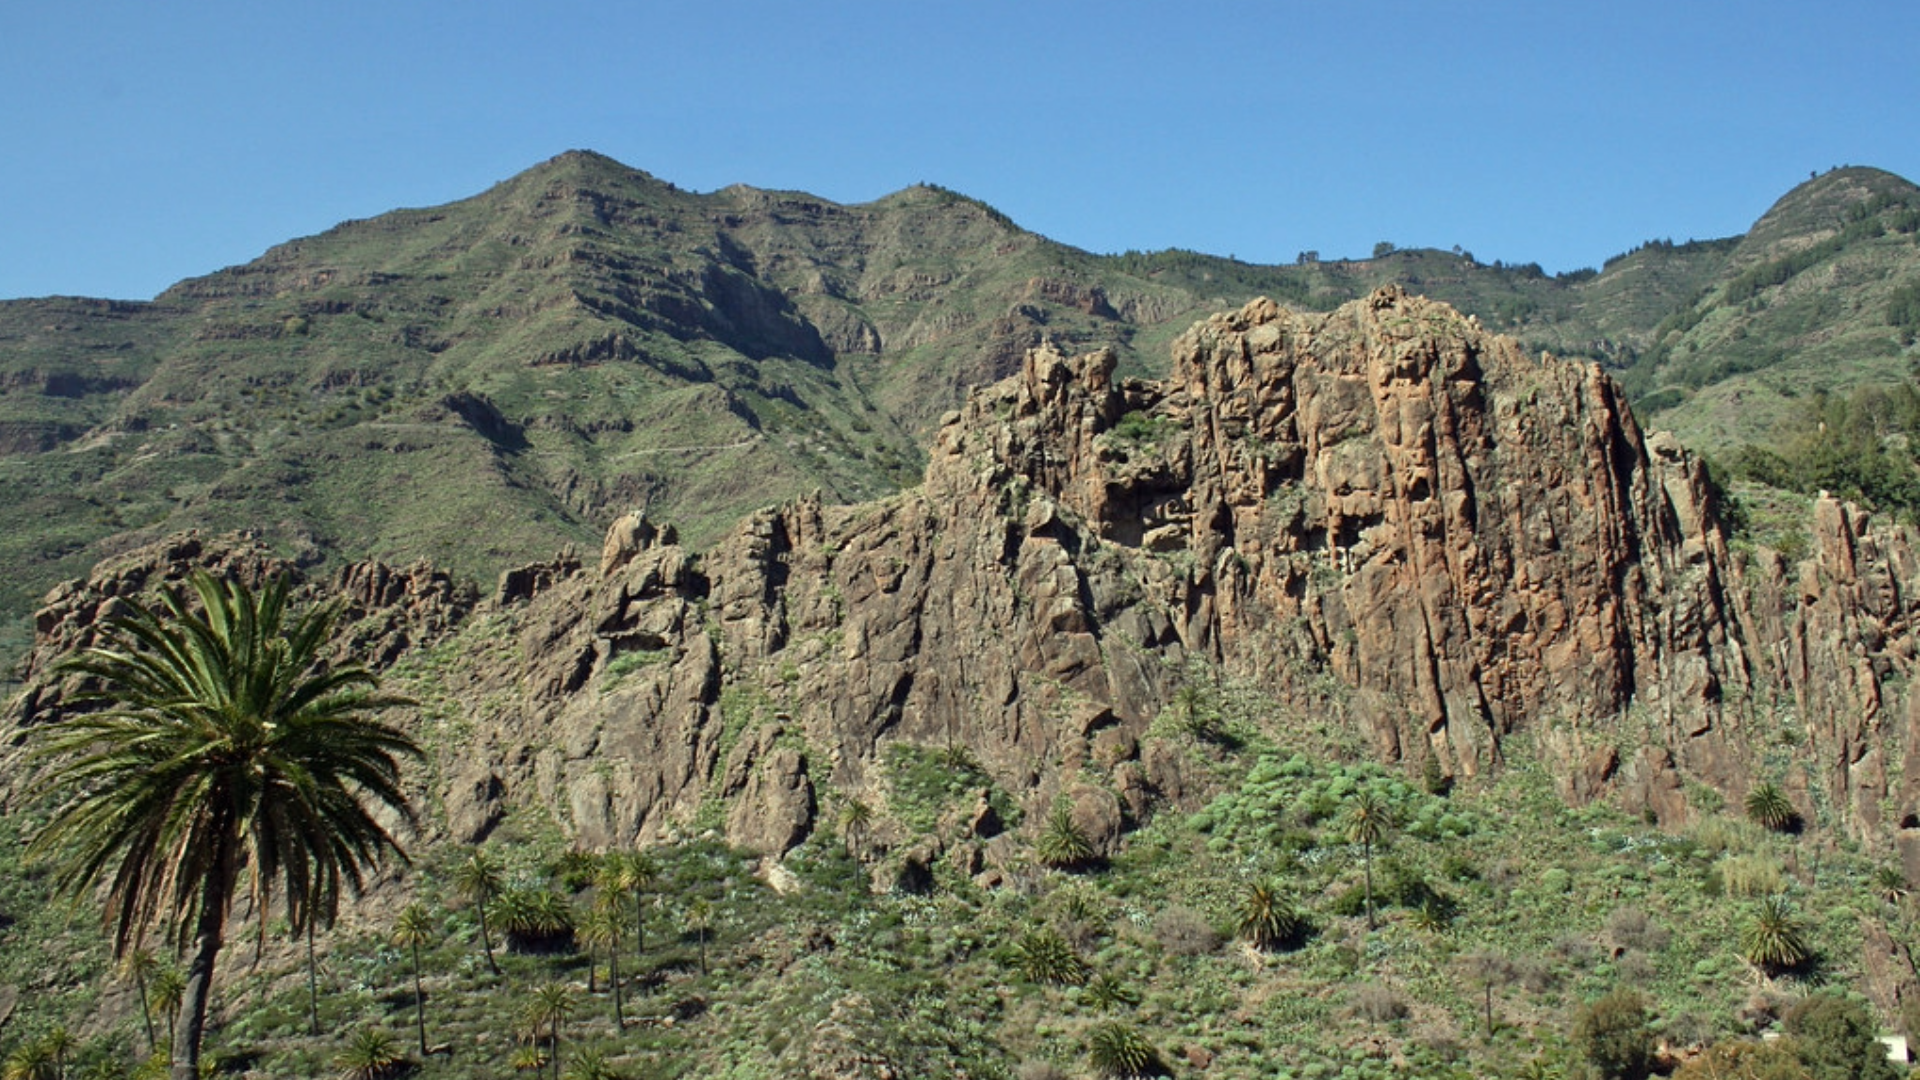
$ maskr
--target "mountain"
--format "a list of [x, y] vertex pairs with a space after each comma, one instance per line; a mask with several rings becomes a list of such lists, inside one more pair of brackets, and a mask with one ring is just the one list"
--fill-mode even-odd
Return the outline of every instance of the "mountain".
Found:
[[[1910, 351], [1880, 317], [1914, 275], [1906, 182], [1864, 169], [1827, 174], [1790, 193], [1745, 239], [1642, 246], [1598, 271], [1548, 277], [1535, 266], [1482, 265], [1468, 253], [1415, 250], [1270, 268], [1183, 251], [1095, 256], [1023, 231], [989, 206], [925, 185], [860, 206], [739, 186], [697, 195], [593, 153], [571, 151], [460, 203], [347, 223], [137, 303], [58, 298], [0, 303], [0, 563], [12, 571], [0, 592], [0, 656], [28, 646], [24, 617], [49, 588], [109, 556], [190, 528], [251, 531], [302, 566], [425, 559], [478, 583], [569, 544], [590, 545], [631, 508], [674, 523], [697, 550], [748, 512], [817, 490], [827, 503], [866, 500], [916, 482], [925, 463], [923, 441], [969, 389], [1015, 372], [1028, 349], [1049, 342], [1069, 353], [1110, 346], [1124, 375], [1164, 375], [1168, 343], [1196, 317], [1265, 295], [1296, 309], [1323, 312], [1390, 282], [1450, 303], [1532, 348], [1599, 360], [1620, 373], [1647, 413], [1715, 453], [1738, 444], [1802, 383], [1901, 378]], [[1783, 261], [1819, 261], [1773, 285]]]
[[[437, 948], [433, 1007], [462, 1041], [432, 1075], [479, 1076], [504, 1058], [511, 986], [580, 975], [573, 957], [511, 956], [495, 979], [475, 959], [472, 912], [448, 903], [448, 874], [468, 842], [516, 859], [516, 878], [588, 903], [594, 852], [646, 846], [663, 865], [639, 1030], [585, 1017], [569, 1035], [679, 1075], [990, 1076], [1077, 1059], [1100, 1025], [1125, 1020], [1190, 1075], [1512, 1076], [1578, 1062], [1580, 1004], [1623, 986], [1648, 995], [1676, 1049], [1769, 1028], [1788, 989], [1855, 988], [1889, 1020], [1920, 992], [1897, 903], [1920, 873], [1919, 557], [1910, 532], [1831, 498], [1815, 503], [1805, 558], [1733, 546], [1704, 465], [1669, 435], [1643, 435], [1619, 386], [1597, 364], [1544, 356], [1440, 303], [1389, 285], [1325, 314], [1260, 300], [1194, 323], [1172, 343], [1165, 378], [1125, 376], [1117, 350], [1030, 349], [1010, 377], [977, 389], [933, 431], [923, 484], [856, 504], [807, 497], [751, 513], [696, 551], [655, 517], [620, 515], [594, 554], [563, 553], [509, 570], [485, 596], [438, 568], [360, 562], [305, 577], [307, 594], [347, 603], [345, 647], [419, 702], [405, 720], [430, 751], [410, 783], [424, 814], [414, 871], [386, 882], [328, 949], [353, 980], [328, 998], [331, 1017], [405, 1006], [400, 955], [378, 946], [403, 895], [439, 903], [460, 929]], [[0, 748], [57, 713], [72, 688], [50, 669], [126, 600], [202, 566], [254, 576], [286, 565], [259, 539], [193, 536], [127, 553], [50, 596]], [[263, 975], [230, 997], [223, 1036], [236, 1060], [291, 1074], [312, 1058], [297, 951], [261, 947]], [[1753, 896], [1791, 895], [1818, 963], [1793, 966], [1758, 994], [1742, 938]], [[1303, 939], [1271, 952], [1219, 943], [1266, 881], [1308, 918]], [[1391, 807], [1397, 835], [1379, 844], [1380, 926], [1371, 915], [1376, 847], [1359, 857], [1339, 814], [1364, 789]], [[19, 949], [0, 951], [0, 970], [48, 989], [92, 985]], [[1763, 832], [1739, 808], [1763, 789], [1786, 801], [1801, 832]], [[1478, 1038], [1496, 985], [1512, 1031]], [[678, 917], [709, 902], [721, 959], [709, 966], [708, 927]], [[1460, 988], [1471, 955], [1512, 968]], [[10, 830], [36, 809], [2, 788]], [[1047, 854], [1056, 832], [1083, 844], [1071, 858]]]

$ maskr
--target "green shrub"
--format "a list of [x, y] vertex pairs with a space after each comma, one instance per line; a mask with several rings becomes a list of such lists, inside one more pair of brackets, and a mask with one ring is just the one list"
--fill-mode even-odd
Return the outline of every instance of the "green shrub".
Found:
[[1583, 1006], [1576, 1015], [1572, 1038], [1587, 1060], [1602, 1076], [1615, 1080], [1641, 1080], [1648, 1075], [1653, 1055], [1654, 1041], [1647, 1002], [1639, 993], [1624, 989], [1617, 989]]
[[1794, 1037], [1795, 1050], [1812, 1080], [1894, 1080], [1901, 1074], [1888, 1059], [1883, 1045], [1878, 1041], [1875, 1021], [1862, 1004], [1830, 992], [1813, 994], [1792, 1007], [1784, 1017], [1787, 1032]]

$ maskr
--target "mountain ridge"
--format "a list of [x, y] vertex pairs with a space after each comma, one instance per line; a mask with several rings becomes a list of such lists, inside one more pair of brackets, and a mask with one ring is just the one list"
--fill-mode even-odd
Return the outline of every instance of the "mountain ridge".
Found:
[[[1548, 278], [1535, 267], [1481, 266], [1467, 252], [1398, 251], [1376, 258], [1266, 268], [1183, 252], [1097, 256], [1022, 230], [989, 206], [930, 184], [857, 205], [740, 185], [699, 195], [590, 151], [570, 151], [462, 201], [355, 221], [277, 246], [250, 263], [179, 283], [148, 304], [52, 299], [0, 304], [0, 505], [10, 506], [0, 558], [17, 571], [0, 613], [24, 614], [54, 581], [77, 576], [96, 559], [184, 528], [253, 528], [301, 562], [429, 558], [474, 581], [570, 542], [589, 546], [626, 507], [648, 506], [702, 545], [743, 513], [818, 488], [831, 500], [863, 499], [914, 482], [924, 459], [920, 441], [967, 390], [1016, 372], [1026, 351], [1049, 341], [1067, 351], [1114, 347], [1123, 375], [1164, 373], [1166, 348], [1193, 318], [1265, 295], [1306, 310], [1325, 309], [1392, 281], [1448, 301], [1536, 348], [1600, 360], [1622, 373], [1641, 402], [1667, 408], [1687, 441], [1718, 451], [1743, 435], [1694, 418], [1721, 389], [1675, 384], [1642, 354], [1722, 356], [1743, 347], [1712, 337], [1723, 316], [1668, 325], [1708, 284], [1729, 278], [1728, 241], [1644, 246], [1594, 274]], [[1904, 192], [1890, 175], [1841, 172], [1802, 184], [1769, 211], [1770, 230], [1825, 229], [1846, 192]], [[1867, 283], [1867, 305], [1904, 278]], [[1890, 379], [1903, 352], [1869, 366]]]

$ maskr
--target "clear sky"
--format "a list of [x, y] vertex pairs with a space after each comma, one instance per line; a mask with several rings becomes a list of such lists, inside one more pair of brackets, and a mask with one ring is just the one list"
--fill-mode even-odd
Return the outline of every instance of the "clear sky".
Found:
[[1483, 261], [1539, 262], [1552, 272], [1594, 264], [1645, 239], [1738, 234], [1791, 186], [1835, 164], [1873, 165], [1920, 180], [1920, 4], [1909, 0], [1511, 2], [915, 2], [347, 0], [325, 4], [213, 0], [9, 0], [0, 11], [0, 298], [57, 294], [147, 298], [177, 280], [252, 259], [273, 244], [354, 218], [464, 198], [568, 148], [591, 148], [696, 191], [738, 182], [860, 203], [923, 180], [981, 198], [1029, 229], [1096, 252], [1183, 247], [1260, 262], [1367, 254], [1379, 239], [1405, 246], [1465, 246]]

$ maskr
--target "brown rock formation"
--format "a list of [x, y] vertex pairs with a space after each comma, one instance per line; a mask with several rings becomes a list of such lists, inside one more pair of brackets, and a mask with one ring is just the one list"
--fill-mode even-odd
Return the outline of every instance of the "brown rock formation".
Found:
[[[1912, 670], [1920, 565], [1908, 536], [1827, 499], [1816, 508], [1814, 555], [1796, 568], [1766, 550], [1735, 559], [1716, 516], [1704, 470], [1668, 437], [1642, 438], [1616, 386], [1594, 365], [1530, 356], [1445, 307], [1388, 288], [1328, 315], [1295, 314], [1263, 301], [1198, 324], [1177, 342], [1169, 381], [1116, 380], [1113, 356], [1029, 352], [1018, 375], [979, 391], [940, 428], [921, 489], [850, 508], [804, 501], [756, 513], [699, 558], [638, 515], [615, 524], [596, 567], [570, 556], [503, 575], [499, 595], [468, 615], [445, 688], [469, 708], [471, 731], [439, 766], [447, 823], [463, 839], [485, 835], [505, 799], [539, 799], [590, 847], [655, 839], [715, 821], [732, 841], [778, 855], [808, 835], [822, 790], [883, 791], [887, 746], [965, 747], [997, 784], [1037, 810], [1064, 796], [1102, 845], [1159, 801], [1192, 797], [1178, 754], [1143, 734], [1193, 660], [1365, 728], [1383, 757], [1467, 778], [1496, 765], [1515, 736], [1564, 765], [1564, 794], [1579, 801], [1611, 793], [1672, 823], [1688, 815], [1686, 777], [1743, 796], [1766, 741], [1797, 740], [1799, 769], [1786, 785], [1809, 815], [1897, 829], [1910, 863], [1920, 863], [1920, 761], [1905, 755], [1920, 719], [1900, 691]], [[441, 634], [467, 612], [427, 570], [352, 569], [335, 584], [358, 599], [376, 663]], [[43, 617], [43, 657], [74, 642], [107, 599], [140, 586], [104, 566], [93, 582], [55, 595]]]

